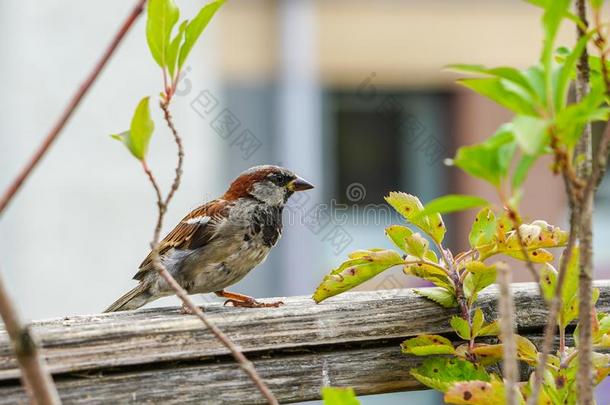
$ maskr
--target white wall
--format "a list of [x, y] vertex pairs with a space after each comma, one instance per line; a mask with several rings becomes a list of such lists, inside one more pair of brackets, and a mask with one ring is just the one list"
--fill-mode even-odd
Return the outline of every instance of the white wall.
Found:
[[[155, 219], [154, 195], [138, 164], [119, 143], [109, 138], [108, 134], [127, 128], [135, 105], [142, 96], [158, 94], [161, 88], [160, 72], [147, 51], [144, 18], [140, 18], [47, 156], [0, 220], [0, 269], [24, 316], [34, 318], [98, 312], [133, 285], [131, 277], [146, 254]], [[61, 0], [32, 1], [4, 0], [0, 5], [0, 72], [3, 96], [0, 101], [0, 190], [4, 190], [49, 129], [135, 2], [122, 0], [98, 2]], [[224, 186], [213, 174], [219, 165], [220, 138], [212, 132], [208, 124], [190, 108], [189, 103], [199, 90], [218, 87], [215, 65], [217, 28], [213, 22], [191, 56], [189, 78], [194, 86], [190, 94], [176, 99], [173, 107], [176, 124], [183, 136], [187, 152], [183, 183], [167, 216], [166, 229], [172, 226], [191, 208], [223, 191]], [[164, 128], [160, 114], [155, 115], [157, 129], [151, 147], [151, 163], [165, 186], [171, 181], [175, 151], [169, 132]], [[193, 16], [195, 6], [202, 3], [181, 1]]]

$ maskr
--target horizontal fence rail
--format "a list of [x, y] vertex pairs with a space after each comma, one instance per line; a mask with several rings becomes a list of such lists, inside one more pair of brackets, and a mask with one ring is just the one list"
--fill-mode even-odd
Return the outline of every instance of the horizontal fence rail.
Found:
[[[399, 343], [406, 338], [424, 333], [443, 334], [456, 341], [447, 320], [458, 311], [444, 309], [406, 289], [347, 293], [317, 305], [308, 297], [288, 297], [282, 307], [257, 309], [224, 307], [220, 304], [206, 305], [207, 314], [245, 353], [282, 403], [319, 399], [321, 386], [353, 386], [359, 395], [423, 389], [409, 373], [422, 359], [401, 354]], [[64, 403], [138, 403], [142, 402], [259, 404], [265, 401], [226, 350], [194, 316], [179, 314], [175, 307], [130, 312], [66, 317], [33, 323], [33, 328], [42, 345], [42, 352], [53, 375]], [[519, 331], [536, 343], [540, 341], [547, 312], [534, 283], [518, 283], [512, 285]], [[19, 381], [19, 370], [5, 331], [0, 329], [0, 404], [24, 403], [27, 399]], [[479, 302], [488, 320], [497, 317], [497, 290], [492, 287], [480, 294]], [[596, 286], [601, 290], [597, 308], [610, 313], [610, 281], [597, 281]]]

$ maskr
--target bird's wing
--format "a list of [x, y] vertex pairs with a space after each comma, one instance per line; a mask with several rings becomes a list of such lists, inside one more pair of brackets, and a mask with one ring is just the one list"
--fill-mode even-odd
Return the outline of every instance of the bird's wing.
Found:
[[[217, 223], [227, 216], [228, 209], [232, 202], [222, 199], [218, 199], [198, 207], [181, 220], [181, 221], [160, 243], [159, 255], [162, 256], [172, 248], [184, 250], [196, 249], [205, 245], [215, 237]], [[151, 268], [152, 256], [152, 251], [144, 260], [139, 267], [139, 270], [133, 278], [137, 280], [142, 280], [144, 276]]]

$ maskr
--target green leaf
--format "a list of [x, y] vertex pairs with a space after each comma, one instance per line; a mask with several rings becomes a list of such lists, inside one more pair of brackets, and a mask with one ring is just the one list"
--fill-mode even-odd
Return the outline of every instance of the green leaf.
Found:
[[406, 237], [407, 237], [413, 234], [412, 230], [404, 226], [398, 225], [391, 225], [384, 230], [389, 239], [400, 249], [406, 252]]
[[171, 32], [179, 17], [179, 10], [173, 0], [149, 0], [148, 5], [146, 33], [149, 48], [154, 59], [161, 68], [167, 67], [167, 55], [170, 44]]
[[369, 251], [361, 251], [337, 268], [333, 269], [329, 275], [325, 276], [321, 283], [316, 290], [313, 296], [314, 302], [319, 303], [328, 298], [349, 290], [359, 285], [391, 267], [404, 263], [401, 255], [396, 252], [389, 250], [371, 250]]
[[188, 21], [186, 20], [180, 24], [178, 32], [170, 44], [167, 51], [167, 65], [170, 77], [173, 78], [177, 63], [178, 53], [179, 49], [183, 42], [185, 31]]
[[493, 242], [496, 230], [497, 223], [494, 212], [488, 207], [486, 207], [479, 211], [472, 226], [469, 236], [470, 245], [474, 250]]
[[535, 162], [538, 158], [537, 156], [524, 154], [520, 159], [515, 170], [513, 174], [512, 185], [513, 190], [519, 190], [525, 180], [530, 169]]
[[412, 290], [417, 294], [426, 298], [446, 308], [454, 308], [458, 306], [458, 304], [454, 293], [453, 292], [441, 287], [431, 287], [433, 288], [418, 289]]
[[453, 162], [457, 166], [472, 176], [485, 180], [498, 187], [503, 179], [506, 175], [515, 151], [516, 145], [513, 133], [512, 122], [501, 126], [494, 135], [481, 144], [466, 146], [459, 148]]
[[496, 267], [492, 265], [484, 268], [480, 268], [475, 272], [471, 272], [464, 278], [464, 293], [471, 303], [475, 301], [479, 292], [495, 282], [497, 274]]
[[[547, 92], [550, 92], [552, 88], [552, 59], [554, 44], [562, 19], [566, 16], [570, 2], [570, 0], [554, 0], [547, 3], [545, 7], [545, 11], [542, 18], [545, 36], [541, 60], [545, 74], [545, 81]], [[554, 95], [550, 94], [547, 100], [553, 100], [555, 99]]]
[[468, 341], [471, 337], [470, 331], [470, 327], [467, 321], [462, 318], [458, 316], [452, 316], [451, 321], [450, 319], [450, 324], [454, 330], [461, 338]]
[[556, 111], [561, 111], [566, 105], [569, 85], [571, 80], [575, 73], [577, 64], [582, 53], [595, 31], [591, 31], [584, 36], [581, 37], [572, 51], [568, 55], [560, 68], [560, 72], [557, 81], [557, 91], [555, 95], [555, 107]]
[[423, 206], [418, 198], [410, 194], [399, 192], [392, 192], [384, 198], [391, 206], [407, 220], [425, 232], [438, 243], [442, 241], [447, 230], [439, 213], [419, 217], [418, 214], [423, 210]]
[[486, 199], [479, 197], [467, 195], [462, 195], [453, 194], [447, 195], [435, 199], [429, 202], [424, 206], [424, 210], [418, 213], [416, 217], [419, 218], [421, 217], [439, 213], [438, 214], [462, 211], [483, 206], [489, 205], [489, 203]]
[[144, 97], [139, 103], [135, 111], [131, 123], [130, 131], [125, 131], [119, 134], [110, 135], [115, 139], [122, 141], [126, 146], [133, 156], [140, 160], [144, 160], [146, 156], [150, 139], [154, 130], [154, 123], [150, 117], [149, 102], [149, 97]]
[[179, 69], [183, 66], [185, 61], [196, 42], [203, 31], [209, 23], [214, 15], [223, 4], [225, 0], [218, 0], [210, 3], [203, 7], [198, 14], [187, 26], [185, 32], [185, 40], [180, 50], [178, 64]]
[[450, 340], [442, 336], [436, 335], [420, 335], [418, 337], [406, 340], [401, 344], [402, 353], [420, 356], [447, 354], [454, 354], [455, 350]]
[[454, 64], [447, 67], [451, 70], [467, 73], [488, 75], [507, 80], [520, 87], [534, 98], [538, 98], [538, 95], [528, 76], [519, 70], [512, 67], [506, 67], [486, 68], [480, 65]]
[[431, 388], [444, 392], [448, 390], [453, 384], [457, 382], [477, 380], [490, 381], [490, 377], [483, 367], [476, 366], [471, 362], [457, 358], [437, 357], [425, 359], [422, 365], [411, 370], [411, 374], [419, 381], [423, 384]]
[[531, 95], [520, 87], [509, 81], [501, 78], [493, 77], [495, 78], [482, 78], [464, 79], [458, 80], [458, 83], [490, 99], [512, 111], [518, 114], [531, 115], [537, 115], [534, 102]]
[[558, 113], [556, 119], [557, 137], [570, 148], [575, 146], [582, 134], [584, 127], [588, 122], [597, 121], [607, 121], [610, 114], [610, 109], [604, 105], [605, 101], [605, 89], [598, 87], [593, 87], [589, 93], [579, 102], [570, 105]]
[[349, 387], [345, 388], [341, 387], [330, 387], [326, 386], [321, 388], [322, 397], [324, 405], [359, 405], [360, 403], [355, 394], [353, 388]]
[[538, 155], [543, 152], [543, 149], [550, 139], [547, 132], [549, 124], [546, 120], [535, 117], [524, 115], [518, 115], [513, 120], [513, 127], [515, 139], [523, 151], [529, 155]]

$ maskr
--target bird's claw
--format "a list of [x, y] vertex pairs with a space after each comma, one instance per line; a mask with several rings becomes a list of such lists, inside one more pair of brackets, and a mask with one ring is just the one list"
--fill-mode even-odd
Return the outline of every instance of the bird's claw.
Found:
[[258, 308], [278, 307], [285, 304], [281, 301], [271, 302], [269, 303], [261, 302], [254, 300], [242, 301], [231, 299], [229, 299], [224, 302], [224, 306], [230, 303], [235, 307]]

